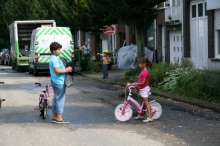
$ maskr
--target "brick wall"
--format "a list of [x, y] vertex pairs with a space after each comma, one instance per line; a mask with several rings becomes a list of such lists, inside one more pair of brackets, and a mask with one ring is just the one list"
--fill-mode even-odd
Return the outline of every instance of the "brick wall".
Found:
[[214, 33], [215, 35], [214, 30], [215, 30], [214, 26], [215, 28], [214, 23], [214, 10], [209, 10], [208, 13], [208, 58], [214, 58], [215, 56], [215, 37]]
[[190, 50], [191, 50], [190, 39], [190, 1], [188, 0], [183, 0], [183, 21], [184, 19], [183, 23], [183, 27], [184, 37], [183, 39], [184, 43], [183, 41], [184, 53], [184, 57], [188, 58], [191, 57]]
[[157, 14], [158, 12], [158, 15], [156, 21], [157, 25], [161, 25], [165, 24], [165, 10], [163, 9], [159, 10], [158, 10]]

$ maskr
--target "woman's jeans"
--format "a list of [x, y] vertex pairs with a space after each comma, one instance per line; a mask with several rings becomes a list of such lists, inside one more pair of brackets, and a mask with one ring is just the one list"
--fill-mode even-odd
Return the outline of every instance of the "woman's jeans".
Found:
[[54, 97], [52, 101], [52, 113], [57, 114], [62, 114], [64, 109], [64, 104], [65, 98], [66, 88], [65, 84], [57, 84], [52, 81], [51, 80], [51, 84], [53, 88], [54, 93]]
[[106, 65], [107, 64], [103, 64], [103, 76], [106, 77], [108, 76], [108, 64]]

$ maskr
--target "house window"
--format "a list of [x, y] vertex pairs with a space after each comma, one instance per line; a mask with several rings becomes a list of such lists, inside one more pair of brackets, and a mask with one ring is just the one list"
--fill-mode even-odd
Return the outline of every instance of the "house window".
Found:
[[173, 40], [175, 43], [175, 36], [173, 36]]
[[205, 16], [207, 16], [207, 3], [205, 3]]
[[218, 34], [217, 39], [218, 44], [217, 47], [217, 54], [219, 57], [220, 53], [220, 30], [218, 30], [217, 33]]
[[192, 5], [192, 18], [195, 18], [196, 16], [196, 5]]
[[203, 3], [199, 3], [201, 4], [198, 4], [198, 17], [202, 17], [203, 15]]

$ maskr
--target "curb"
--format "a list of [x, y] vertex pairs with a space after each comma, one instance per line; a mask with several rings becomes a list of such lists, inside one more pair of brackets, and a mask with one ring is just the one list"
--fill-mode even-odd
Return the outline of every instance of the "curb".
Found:
[[[220, 104], [214, 104], [213, 102], [213, 104], [206, 102], [198, 101], [190, 99], [192, 100], [190, 100], [182, 97], [176, 96], [171, 95], [166, 93], [162, 93], [155, 91], [151, 91], [152, 95], [157, 96], [158, 96], [168, 99], [172, 99], [173, 101], [182, 102], [192, 105], [211, 110], [215, 112], [220, 113]], [[84, 75], [83, 74], [79, 72], [75, 72], [75, 73], [80, 75], [84, 77], [90, 78], [103, 82], [113, 84], [119, 85], [124, 87], [125, 85], [120, 83], [114, 82], [105, 82], [105, 81], [94, 78]], [[155, 98], [157, 98], [156, 96]]]

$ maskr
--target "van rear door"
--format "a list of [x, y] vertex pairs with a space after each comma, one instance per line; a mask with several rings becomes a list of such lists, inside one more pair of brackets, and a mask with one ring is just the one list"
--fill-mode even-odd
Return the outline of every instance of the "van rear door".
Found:
[[60, 57], [64, 57], [68, 62], [72, 62], [73, 61], [74, 49], [72, 42], [73, 38], [72, 40], [72, 35], [70, 29], [71, 28], [65, 27], [57, 27], [55, 28], [54, 29], [55, 37], [55, 41], [59, 42], [62, 46]]
[[54, 42], [55, 35], [54, 32], [54, 28], [52, 27], [41, 27], [43, 28], [38, 28], [37, 31], [36, 37], [36, 41], [38, 45], [35, 45], [35, 55], [38, 55], [38, 62], [41, 63], [48, 63], [50, 59], [51, 52], [49, 47], [52, 42]]

